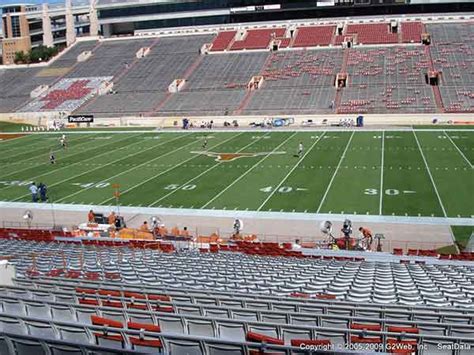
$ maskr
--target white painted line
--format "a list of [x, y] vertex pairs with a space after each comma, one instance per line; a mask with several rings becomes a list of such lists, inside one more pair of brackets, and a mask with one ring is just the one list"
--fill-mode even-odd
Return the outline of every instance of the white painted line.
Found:
[[[43, 135], [52, 135], [65, 133], [69, 135], [80, 134], [119, 134], [142, 133], [182, 133], [183, 129], [154, 129], [150, 130], [120, 130], [76, 131], [54, 131], [23, 132], [19, 131], [15, 132], [7, 132], [10, 134]], [[361, 128], [314, 127], [296, 128], [288, 128], [277, 130], [283, 132], [322, 132], [326, 131], [335, 132], [348, 132], [352, 131], [371, 132], [381, 132], [387, 129], [385, 128], [371, 128], [367, 129]], [[221, 132], [233, 132], [237, 133], [246, 132], [262, 132], [262, 128], [255, 129], [251, 128], [240, 128], [236, 129], [220, 128], [213, 128], [212, 133]], [[410, 127], [404, 128], [396, 128], [390, 129], [390, 131], [397, 132], [411, 132], [415, 130], [419, 132], [441, 132], [441, 129], [419, 128], [414, 129]], [[473, 132], [474, 129], [468, 129], [451, 128], [443, 130], [447, 132]], [[203, 130], [199, 129], [186, 131], [193, 134], [203, 134]], [[276, 130], [274, 127], [270, 130]]]
[[[144, 150], [134, 153], [128, 155], [120, 158], [110, 163], [103, 165], [91, 170], [87, 171], [84, 173], [70, 178], [66, 180], [61, 181], [61, 183], [78, 177], [99, 169], [101, 169], [118, 161], [126, 159], [132, 156], [137, 155], [160, 146], [164, 145], [183, 137], [184, 136], [179, 136], [175, 138], [167, 141], [160, 140], [160, 144], [158, 144]], [[106, 179], [100, 182], [106, 182], [120, 175], [137, 168], [143, 165], [148, 164], [152, 161], [156, 160], [171, 153], [170, 152], [159, 156], [151, 160], [134, 167], [121, 172]], [[87, 188], [79, 190], [56, 201], [59, 202], [83, 192], [89, 190], [95, 186], [92, 186]], [[187, 145], [195, 142], [193, 141]], [[180, 148], [180, 149], [185, 147], [186, 145]], [[50, 186], [58, 185], [54, 184]], [[136, 142], [139, 143], [144, 143], [142, 142]], [[133, 143], [133, 145], [137, 143]]]
[[353, 131], [350, 137], [343, 153], [336, 168], [332, 177], [324, 194], [323, 197], [320, 202], [319, 206], [317, 210], [317, 213], [319, 213], [323, 205], [331, 187], [337, 173], [345, 157], [346, 153], [354, 135], [355, 131]]
[[465, 155], [459, 148], [448, 134], [444, 131], [442, 132], [447, 136], [449, 140], [454, 146], [467, 163], [468, 163], [472, 170], [474, 167], [474, 165], [469, 161]]
[[[16, 170], [3, 176], [0, 176], [1, 180], [11, 175], [13, 175], [32, 168], [38, 167], [44, 165], [51, 165], [48, 158], [48, 160], [47, 161], [36, 164], [20, 170]], [[104, 144], [100, 144], [100, 145], [90, 149], [82, 150], [78, 152], [64, 157], [65, 159], [68, 158], [73, 157], [76, 155], [81, 154], [90, 150], [102, 147], [104, 145], [112, 143], [109, 141]], [[24, 163], [25, 163], [30, 160], [34, 159], [38, 160], [39, 157], [35, 155], [35, 156], [32, 157], [27, 159], [22, 160], [17, 164]], [[88, 142], [81, 143], [76, 146], [74, 146], [74, 148], [67, 148], [69, 149], [73, 149], [76, 147], [82, 145], [90, 144], [90, 141], [86, 141]], [[48, 152], [44, 154], [46, 157], [49, 156], [49, 152]], [[119, 142], [124, 140], [125, 139], [121, 139], [117, 141]], [[60, 168], [56, 170], [60, 170], [64, 168]], [[73, 141], [80, 140], [81, 139], [77, 139]], [[43, 175], [38, 175], [41, 176]]]
[[326, 132], [323, 132], [323, 133], [311, 146], [300, 159], [299, 157], [297, 162], [292, 168], [285, 176], [276, 187], [262, 203], [258, 208], [257, 211], [260, 211], [263, 207], [272, 197], [280, 188], [283, 184], [293, 172], [305, 158], [312, 150], [317, 143], [322, 139]]
[[230, 184], [224, 189], [212, 198], [206, 203], [202, 206], [201, 205], [201, 209], [206, 207], [218, 198], [229, 189], [248, 174], [255, 168], [265, 161], [266, 159], [272, 155], [272, 153], [281, 148], [283, 145], [297, 134], [297, 132], [295, 132], [286, 139], [279, 145], [269, 153], [262, 159], [257, 162], [248, 169], [245, 173], [241, 175]]
[[[176, 189], [173, 190], [158, 199], [150, 204], [149, 207], [151, 207], [162, 200], [173, 194], [177, 191], [182, 187], [187, 185], [204, 175], [208, 172], [223, 164], [225, 162], [221, 161], [207, 169], [202, 172], [196, 176], [184, 183]], [[238, 153], [242, 151], [252, 145], [258, 142], [261, 142], [257, 139], [253, 139], [250, 143], [239, 149], [236, 153]], [[265, 135], [269, 134], [271, 132], [267, 132]]]
[[[45, 143], [44, 140], [39, 139], [39, 141], [31, 144], [31, 145], [27, 143], [23, 147], [19, 147], [16, 149], [21, 148], [21, 151], [17, 152], [13, 155], [1, 157], [3, 158], [11, 160], [15, 160], [15, 156], [22, 155], [28, 152], [30, 155], [30, 157], [26, 159], [21, 160], [21, 162], [25, 162], [30, 160], [37, 159], [40, 155], [36, 155], [32, 156], [31, 153], [34, 153], [35, 151], [34, 147], [37, 145], [41, 145], [38, 148], [44, 147]], [[52, 149], [58, 151], [64, 149], [59, 147], [59, 141], [57, 143]], [[73, 147], [75, 148], [90, 143], [89, 141], [87, 142], [83, 142], [78, 144]], [[81, 141], [81, 137], [74, 139], [73, 139], [69, 142], [74, 142]], [[44, 154], [48, 155], [48, 149]]]
[[447, 217], [447, 214], [443, 204], [437, 188], [430, 170], [420, 144], [417, 136], [415, 131], [412, 132], [414, 136], [419, 150], [425, 165], [426, 169], [428, 173], [435, 192], [437, 196], [440, 206], [443, 212], [444, 217]]
[[[121, 192], [122, 195], [129, 192], [142, 185], [166, 173], [171, 170], [175, 169], [175, 168], [184, 164], [191, 160], [196, 158], [198, 156], [191, 156], [191, 157], [155, 175], [151, 176], [151, 177], [140, 182], [140, 183], [133, 186]], [[236, 137], [237, 136], [232, 136], [220, 143], [211, 147], [213, 148], [222, 144]], [[196, 143], [196, 141], [193, 141], [185, 146], [181, 147], [174, 151], [167, 153], [167, 155], [168, 155], [189, 145], [192, 143]], [[100, 204], [104, 204], [108, 202], [110, 200], [115, 199], [112, 197], [101, 202]], [[138, 167], [136, 167], [131, 169], [129, 170], [132, 170], [136, 168]]]
[[383, 198], [384, 192], [383, 194], [384, 182], [384, 132], [386, 131], [382, 131], [382, 140], [381, 151], [382, 149], [381, 156], [381, 175], [380, 179], [379, 200], [379, 215], [382, 215], [383, 207]]
[[[53, 174], [61, 170], [69, 168], [73, 166], [84, 164], [84, 162], [92, 159], [96, 159], [103, 155], [110, 154], [110, 150], [108, 150], [100, 154], [96, 155], [91, 158], [71, 164], [60, 168], [55, 170], [49, 171], [45, 173], [29, 178], [29, 180], [33, 181], [42, 176], [46, 175]], [[82, 174], [71, 177], [65, 180], [61, 180], [60, 182], [49, 185], [48, 188], [58, 185], [65, 182], [83, 175], [87, 173], [92, 170], [87, 170]], [[30, 196], [30, 193], [27, 193], [13, 200], [16, 201], [25, 197]], [[118, 140], [113, 143], [119, 143], [131, 137], [126, 137], [126, 138]], [[128, 144], [130, 145], [137, 144], [141, 142], [137, 142], [133, 143]], [[96, 149], [102, 147], [103, 145], [99, 146], [91, 149]], [[118, 148], [119, 151], [128, 145]], [[110, 142], [105, 144], [105, 145], [110, 144]], [[135, 135], [136, 137], [140, 135]], [[11, 185], [11, 187], [15, 185]]]

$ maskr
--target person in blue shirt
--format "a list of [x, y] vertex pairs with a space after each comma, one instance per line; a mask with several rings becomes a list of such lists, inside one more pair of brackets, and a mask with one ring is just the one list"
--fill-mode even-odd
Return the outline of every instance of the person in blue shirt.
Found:
[[41, 182], [38, 187], [40, 198], [41, 202], [46, 202], [47, 200], [47, 186]]

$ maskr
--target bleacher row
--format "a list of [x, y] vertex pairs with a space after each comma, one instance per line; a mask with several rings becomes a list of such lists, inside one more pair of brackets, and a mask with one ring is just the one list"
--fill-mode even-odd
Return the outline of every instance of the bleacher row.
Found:
[[[49, 67], [11, 70], [0, 70], [0, 85], [9, 89], [0, 91], [0, 112], [39, 109], [28, 104], [30, 91], [40, 85], [51, 85], [87, 78], [109, 77], [114, 84], [113, 94], [92, 97], [75, 111], [84, 114], [91, 113], [97, 116], [137, 115], [164, 116], [198, 115], [340, 113], [386, 113], [469, 112], [474, 109], [473, 62], [473, 46], [474, 32], [472, 23], [425, 23], [408, 22], [401, 25], [401, 33], [386, 35], [398, 38], [395, 44], [382, 43], [370, 48], [360, 46], [344, 50], [337, 45], [336, 37], [355, 36], [371, 43], [367, 36], [379, 36], [379, 31], [365, 30], [381, 24], [349, 25], [344, 28], [343, 35], [334, 36], [335, 26], [314, 26], [298, 28], [292, 39], [286, 37], [289, 31], [251, 30], [242, 39], [236, 40], [238, 34], [220, 33], [216, 36], [206, 35], [78, 43]], [[274, 33], [288, 47], [309, 47], [313, 44], [325, 42], [335, 46], [321, 46], [317, 49], [275, 52], [251, 50], [270, 41]], [[70, 88], [62, 88], [61, 99], [72, 98], [59, 105], [47, 105], [39, 110], [73, 109], [80, 100], [72, 84]], [[430, 69], [440, 72], [439, 92], [442, 102], [437, 102], [434, 89], [427, 84], [425, 76]], [[260, 89], [249, 94], [247, 86], [252, 76], [264, 76], [264, 83]], [[174, 94], [168, 93], [168, 87], [174, 79], [186, 79], [184, 90]], [[432, 44], [426, 47], [418, 44], [418, 32], [424, 29], [431, 34]], [[336, 90], [335, 76], [339, 73], [347, 73], [347, 86]], [[74, 59], [81, 50], [91, 50], [93, 54], [87, 61], [77, 63]], [[134, 54], [141, 47], [150, 47], [150, 54], [138, 60]], [[211, 55], [198, 54], [205, 43], [212, 43]], [[212, 54], [212, 48], [221, 50], [235, 46], [246, 51], [229, 50], [222, 54]], [[252, 41], [247, 48], [246, 40]]]
[[[461, 306], [472, 307], [474, 294], [474, 270], [472, 265], [454, 264], [407, 264], [375, 263], [360, 259], [344, 260], [301, 258], [292, 253], [267, 255], [281, 255], [287, 258], [262, 256], [257, 253], [183, 253], [173, 254], [174, 248], [134, 249], [128, 245], [102, 246], [63, 243], [22, 241], [3, 239], [1, 255], [15, 261], [18, 275], [37, 277], [42, 276], [65, 276], [72, 279], [76, 278], [120, 280], [127, 283], [144, 284], [159, 286], [191, 287], [198, 289], [210, 288], [217, 291], [254, 292], [282, 296], [294, 294], [321, 295], [339, 300], [348, 300], [356, 302], [397, 303], [408, 305]], [[211, 278], [208, 273], [212, 269], [217, 269]], [[162, 273], [164, 267], [166, 274]]]
[[343, 27], [339, 35], [337, 25], [303, 26], [299, 26], [294, 29], [275, 26], [271, 28], [225, 31], [220, 32], [214, 39], [210, 48], [210, 52], [218, 52], [225, 51], [266, 49], [271, 45], [272, 41], [278, 41], [280, 48], [303, 48], [322, 46], [328, 46], [332, 44], [340, 44], [348, 38], [352, 39], [354, 43], [369, 44], [419, 43], [424, 29], [423, 23], [418, 21], [412, 22], [401, 22], [398, 33], [393, 33], [390, 27], [390, 23], [380, 23], [348, 24]]
[[[16, 265], [17, 273], [14, 286], [0, 286], [0, 354], [82, 354], [86, 350], [103, 354], [115, 351], [181, 354], [274, 354], [304, 353], [301, 343], [329, 350], [381, 351], [408, 354], [470, 354], [474, 345], [474, 264], [394, 264], [386, 262], [369, 262], [362, 259], [338, 260], [270, 256], [223, 252], [203, 253], [170, 249], [166, 253], [152, 249], [136, 249], [121, 243], [67, 243], [51, 241], [53, 234], [45, 232], [35, 237], [34, 233], [24, 232], [19, 240], [8, 233], [0, 241], [0, 255]], [[247, 243], [241, 243], [239, 252], [251, 248]], [[275, 242], [266, 249], [275, 250]]]

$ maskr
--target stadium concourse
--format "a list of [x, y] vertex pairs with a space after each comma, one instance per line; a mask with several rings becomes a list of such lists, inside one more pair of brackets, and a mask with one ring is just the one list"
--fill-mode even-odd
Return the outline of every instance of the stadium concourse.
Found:
[[[133, 38], [85, 38], [46, 64], [0, 69], [0, 117], [19, 124], [0, 137], [0, 355], [132, 354], [155, 353], [177, 355], [298, 354], [319, 353], [356, 354], [377, 353], [466, 355], [474, 353], [474, 251], [459, 244], [453, 225], [472, 231], [473, 223], [473, 113], [473, 22], [470, 13], [448, 18], [422, 15], [393, 18], [328, 20], [201, 28], [140, 33]], [[81, 129], [64, 121], [90, 121], [92, 127]], [[415, 123], [435, 122], [448, 126], [412, 127]], [[36, 186], [47, 186], [44, 201]]]

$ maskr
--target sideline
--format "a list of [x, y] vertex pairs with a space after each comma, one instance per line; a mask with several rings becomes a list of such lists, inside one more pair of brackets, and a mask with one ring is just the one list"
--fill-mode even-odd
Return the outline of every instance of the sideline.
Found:
[[[269, 219], [276, 219], [296, 221], [314, 221], [316, 225], [321, 220], [342, 221], [349, 217], [353, 222], [368, 223], [383, 223], [406, 224], [451, 225], [474, 226], [474, 218], [436, 217], [389, 216], [371, 215], [335, 214], [325, 214], [290, 212], [271, 212], [259, 211], [224, 210], [177, 208], [140, 207], [125, 206], [120, 206], [121, 213], [134, 214], [179, 216], [215, 217]], [[47, 204], [24, 202], [14, 202], [0, 201], [0, 209], [28, 209], [49, 210], [53, 209], [57, 212], [64, 211], [88, 212], [91, 209], [105, 212], [116, 211], [116, 206], [108, 205], [51, 204]]]

